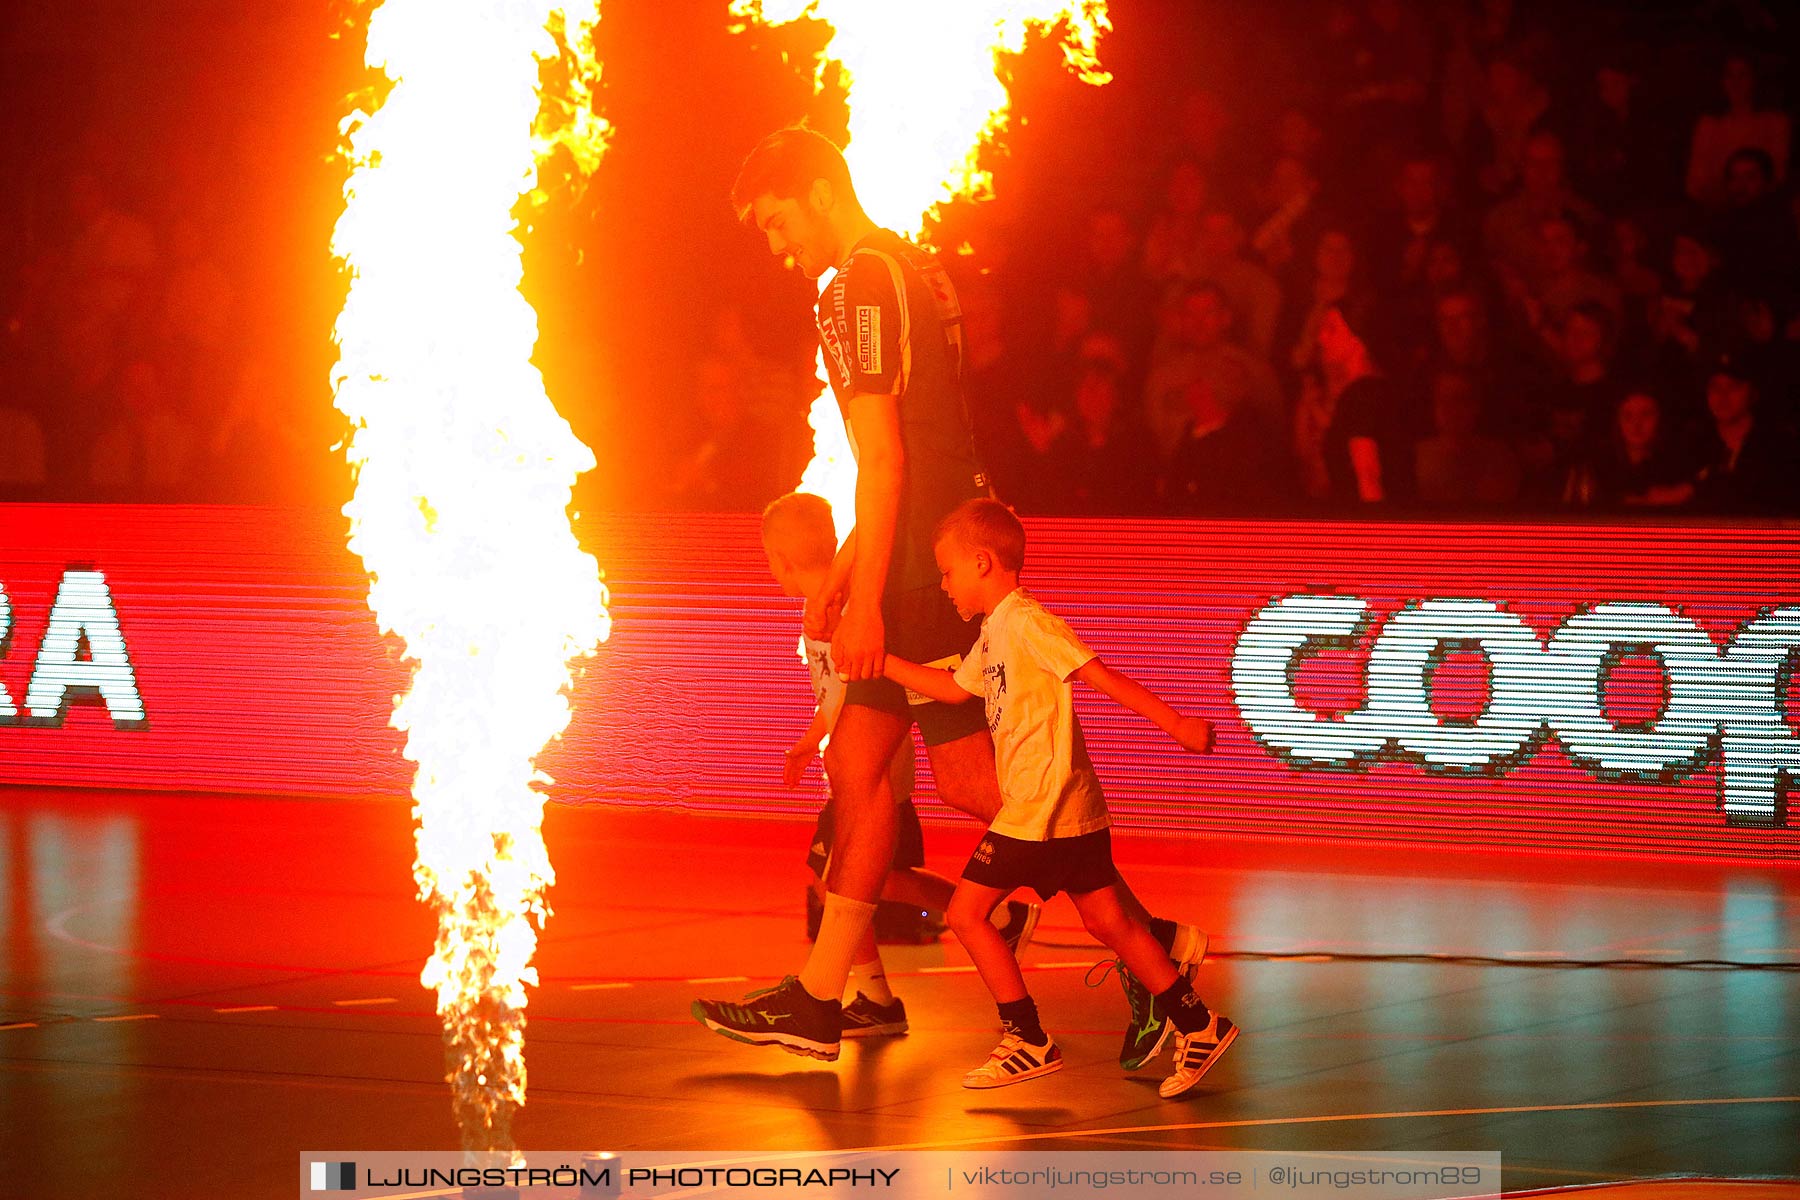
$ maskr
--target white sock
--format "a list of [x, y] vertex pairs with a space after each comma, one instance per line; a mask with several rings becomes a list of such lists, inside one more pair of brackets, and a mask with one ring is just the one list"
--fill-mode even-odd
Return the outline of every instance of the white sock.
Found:
[[887, 981], [882, 961], [878, 957], [868, 962], [852, 964], [848, 992], [859, 992], [875, 1003], [884, 1006], [892, 1003], [895, 997]]
[[828, 892], [818, 933], [811, 952], [799, 975], [799, 980], [806, 991], [815, 998], [829, 1000], [841, 997], [859, 944], [875, 913], [877, 905]]

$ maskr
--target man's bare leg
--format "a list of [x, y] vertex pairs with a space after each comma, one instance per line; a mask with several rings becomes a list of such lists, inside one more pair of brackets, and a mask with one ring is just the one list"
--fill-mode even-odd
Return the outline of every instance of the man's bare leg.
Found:
[[895, 812], [887, 782], [888, 767], [908, 728], [897, 716], [854, 703], [844, 707], [826, 751], [826, 767], [836, 803], [837, 821], [823, 913], [817, 938], [798, 979], [808, 993], [818, 999], [836, 1001], [844, 990], [856, 952], [867, 931], [891, 865], [896, 837]]
[[1002, 804], [991, 740], [986, 731], [982, 731], [926, 749], [939, 796], [945, 803], [987, 825], [997, 817]]

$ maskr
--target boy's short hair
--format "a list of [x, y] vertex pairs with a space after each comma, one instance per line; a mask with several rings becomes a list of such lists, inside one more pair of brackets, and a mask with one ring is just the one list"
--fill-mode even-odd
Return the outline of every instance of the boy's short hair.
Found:
[[822, 496], [795, 491], [779, 497], [764, 509], [760, 534], [765, 546], [778, 552], [802, 569], [828, 568], [834, 557], [838, 546], [831, 506]]
[[817, 179], [826, 179], [840, 195], [851, 198], [855, 195], [848, 166], [839, 148], [818, 132], [801, 126], [791, 126], [767, 135], [747, 156], [731, 189], [731, 205], [740, 222], [748, 219], [754, 201], [765, 193], [780, 199], [804, 199]]
[[941, 520], [935, 530], [934, 543], [953, 537], [964, 549], [988, 551], [1003, 569], [1016, 572], [1023, 568], [1026, 537], [1023, 526], [1011, 509], [999, 501], [989, 498], [976, 498], [964, 502]]

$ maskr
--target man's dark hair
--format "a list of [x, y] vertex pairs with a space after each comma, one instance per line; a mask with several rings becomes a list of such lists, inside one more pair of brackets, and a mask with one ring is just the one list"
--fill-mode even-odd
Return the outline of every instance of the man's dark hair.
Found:
[[747, 156], [731, 189], [731, 204], [740, 222], [748, 219], [753, 202], [765, 193], [780, 199], [800, 199], [806, 196], [815, 180], [824, 179], [841, 195], [854, 200], [854, 191], [848, 167], [839, 148], [821, 134], [800, 125], [779, 130], [765, 137]]

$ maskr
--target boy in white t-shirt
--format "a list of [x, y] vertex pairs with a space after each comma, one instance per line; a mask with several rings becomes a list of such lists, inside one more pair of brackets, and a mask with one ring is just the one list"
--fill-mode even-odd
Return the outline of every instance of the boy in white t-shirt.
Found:
[[1122, 905], [1110, 846], [1109, 815], [1074, 712], [1072, 680], [1079, 679], [1155, 723], [1185, 748], [1200, 753], [1212, 748], [1212, 726], [1202, 718], [1181, 715], [1140, 685], [1102, 663], [1069, 628], [1018, 585], [1026, 536], [1016, 517], [999, 501], [978, 498], [960, 505], [938, 527], [935, 551], [944, 589], [963, 616], [985, 613], [980, 638], [955, 671], [927, 668], [887, 656], [886, 675], [915, 692], [949, 704], [984, 698], [1002, 794], [1002, 809], [971, 858], [950, 902], [948, 920], [998, 1004], [1004, 1037], [985, 1064], [964, 1076], [965, 1088], [1001, 1087], [1061, 1069], [1062, 1052], [1043, 1030], [1017, 962], [988, 922], [993, 909], [1019, 887], [1032, 887], [1045, 901], [1066, 890], [1090, 932], [1154, 993], [1178, 1032], [1174, 1071], [1158, 1089], [1164, 1098], [1180, 1095], [1198, 1082], [1236, 1038], [1238, 1030], [1226, 1017], [1209, 1011], [1148, 929]]
[[[771, 572], [785, 595], [802, 598], [819, 590], [838, 546], [830, 506], [823, 498], [805, 493], [790, 493], [769, 504], [762, 521], [762, 540]], [[900, 748], [889, 769], [888, 784], [898, 809], [896, 850], [882, 899], [912, 905], [923, 910], [945, 912], [952, 894], [954, 881], [925, 868], [922, 830], [912, 799], [915, 754], [909, 740]], [[904, 1005], [889, 988], [872, 925], [858, 944], [847, 986], [852, 998], [843, 1003], [841, 1037], [884, 1037], [908, 1031]], [[783, 780], [788, 787], [798, 786], [834, 726], [844, 703], [846, 684], [832, 664], [830, 642], [803, 637], [802, 643], [816, 703], [815, 713], [805, 732], [785, 753]], [[835, 835], [835, 806], [829, 798], [820, 814], [807, 857], [815, 894], [823, 901], [825, 874]], [[1028, 944], [1041, 910], [1037, 903], [1009, 902], [998, 933], [1015, 954]]]

